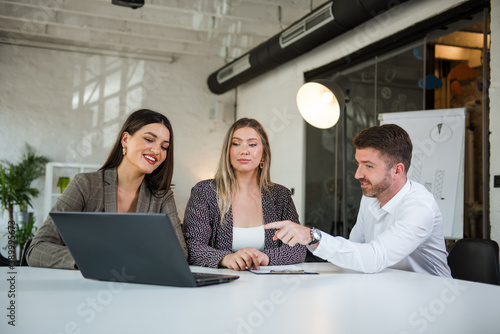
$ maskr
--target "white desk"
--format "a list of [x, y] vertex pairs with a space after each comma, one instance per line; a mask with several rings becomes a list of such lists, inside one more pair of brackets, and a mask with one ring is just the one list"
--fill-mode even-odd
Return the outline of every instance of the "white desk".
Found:
[[[258, 275], [241, 271], [239, 280], [225, 284], [196, 288], [181, 288], [136, 284], [101, 282], [84, 279], [78, 271], [74, 271], [21, 267], [16, 268], [16, 327], [8, 326], [8, 309], [9, 305], [8, 290], [9, 268], [0, 267], [0, 333], [41, 333], [45, 334], [74, 333], [229, 333], [274, 333], [368, 333], [372, 334], [435, 333], [500, 333], [500, 287], [392, 270], [387, 270], [378, 274], [362, 274], [340, 269], [328, 263], [307, 263], [301, 265], [306, 269], [317, 270], [321, 275]], [[235, 273], [232, 271], [193, 267], [193, 271]]]

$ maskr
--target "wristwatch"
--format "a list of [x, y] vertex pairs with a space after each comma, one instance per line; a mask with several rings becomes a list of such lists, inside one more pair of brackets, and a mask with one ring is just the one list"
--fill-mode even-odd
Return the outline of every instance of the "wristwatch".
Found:
[[308, 245], [312, 245], [317, 243], [321, 240], [322, 234], [321, 236], [321, 231], [313, 227], [311, 230], [311, 234], [312, 240]]

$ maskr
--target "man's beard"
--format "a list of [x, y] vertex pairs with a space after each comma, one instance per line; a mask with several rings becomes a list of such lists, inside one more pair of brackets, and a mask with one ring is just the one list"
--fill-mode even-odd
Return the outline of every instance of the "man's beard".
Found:
[[361, 179], [358, 181], [367, 183], [371, 186], [368, 188], [362, 188], [363, 195], [367, 197], [371, 197], [372, 198], [377, 197], [389, 188], [392, 184], [391, 179], [389, 173], [386, 173], [386, 174], [383, 180], [376, 184], [373, 184], [369, 181], [365, 179]]

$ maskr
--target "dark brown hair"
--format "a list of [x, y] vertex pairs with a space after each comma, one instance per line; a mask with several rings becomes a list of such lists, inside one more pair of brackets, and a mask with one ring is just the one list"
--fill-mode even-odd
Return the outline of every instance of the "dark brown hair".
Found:
[[119, 166], [123, 159], [121, 140], [123, 132], [127, 132], [132, 135], [144, 126], [150, 124], [159, 123], [166, 126], [170, 134], [169, 145], [166, 158], [164, 162], [150, 174], [145, 174], [145, 180], [146, 184], [152, 193], [156, 196], [163, 196], [170, 188], [173, 174], [174, 160], [174, 136], [172, 127], [170, 121], [163, 115], [157, 112], [147, 109], [141, 109], [131, 113], [123, 125], [118, 135], [115, 143], [106, 161], [100, 170], [105, 169], [115, 168]]
[[399, 163], [403, 163], [405, 170], [405, 174], [409, 170], [412, 156], [412, 142], [407, 132], [399, 126], [395, 124], [385, 124], [380, 126], [374, 126], [363, 130], [356, 135], [352, 141], [355, 148], [358, 149], [373, 148], [379, 151], [383, 157], [385, 157], [389, 168]]

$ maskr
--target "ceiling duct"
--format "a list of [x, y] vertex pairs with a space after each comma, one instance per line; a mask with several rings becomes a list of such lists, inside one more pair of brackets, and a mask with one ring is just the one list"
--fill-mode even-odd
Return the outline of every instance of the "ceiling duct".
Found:
[[140, 8], [144, 6], [144, 0], [112, 0], [112, 4], [115, 5], [127, 7], [134, 9]]
[[209, 89], [216, 94], [222, 94], [288, 61], [297, 57], [353, 28], [366, 21], [399, 4], [408, 0], [335, 0], [326, 3], [296, 22], [286, 29], [210, 75], [208, 79]]

